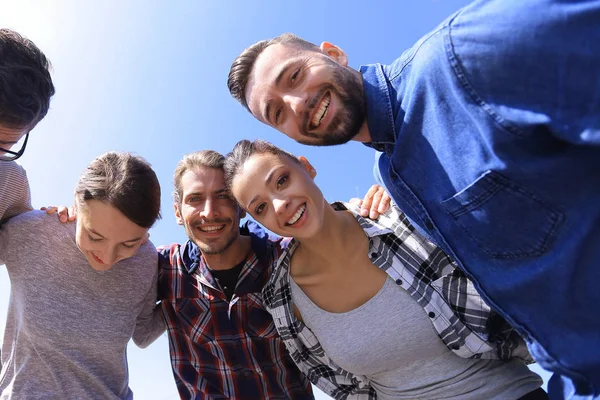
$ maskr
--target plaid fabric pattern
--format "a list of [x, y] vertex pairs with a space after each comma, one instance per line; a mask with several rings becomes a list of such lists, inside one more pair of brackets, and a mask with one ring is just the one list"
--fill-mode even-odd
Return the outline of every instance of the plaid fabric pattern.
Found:
[[181, 399], [314, 399], [310, 383], [300, 372], [290, 357], [276, 330], [271, 317], [263, 307], [261, 290], [266, 282], [276, 259], [282, 252], [281, 241], [272, 241], [251, 235], [253, 251], [249, 254], [241, 271], [233, 297], [229, 303], [202, 258], [193, 260], [189, 256], [189, 248], [195, 244], [189, 242], [182, 246], [177, 244], [159, 249], [159, 297], [167, 325], [172, 367]]
[[[514, 357], [533, 362], [524, 342], [508, 324], [485, 304], [471, 283], [446, 254], [416, 231], [402, 212], [394, 205], [375, 221], [360, 217], [357, 207], [346, 203], [333, 203], [334, 210], [351, 210], [369, 239], [369, 256], [373, 264], [386, 272], [423, 307], [443, 343], [457, 355], [466, 358], [507, 359]], [[365, 376], [354, 375], [336, 365], [325, 353], [318, 340], [309, 328], [294, 316], [289, 279], [289, 270], [292, 256], [299, 245], [298, 241], [292, 240], [277, 262], [277, 268], [262, 292], [266, 309], [272, 314], [276, 326], [293, 359], [312, 383], [336, 399], [376, 399], [376, 393]]]

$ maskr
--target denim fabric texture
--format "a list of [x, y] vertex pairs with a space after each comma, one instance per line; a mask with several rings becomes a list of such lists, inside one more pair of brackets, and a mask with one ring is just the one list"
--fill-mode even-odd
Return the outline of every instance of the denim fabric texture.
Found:
[[516, 0], [476, 1], [448, 18], [390, 65], [369, 65], [361, 68], [366, 99], [368, 124], [373, 148], [381, 152], [376, 159], [375, 171], [403, 212], [425, 234], [456, 260], [491, 306], [516, 327], [540, 365], [556, 373], [549, 385], [551, 398], [591, 399], [600, 395], [600, 292], [596, 286], [600, 281], [600, 165], [600, 1]]

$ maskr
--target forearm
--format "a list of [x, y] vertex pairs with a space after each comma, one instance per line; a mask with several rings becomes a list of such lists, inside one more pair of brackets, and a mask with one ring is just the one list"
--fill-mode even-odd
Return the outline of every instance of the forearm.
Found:
[[152, 311], [151, 317], [147, 318], [139, 319], [134, 332], [133, 340], [136, 345], [141, 348], [146, 348], [151, 344], [166, 331], [166, 326], [164, 318], [162, 314], [161, 305], [157, 304]]

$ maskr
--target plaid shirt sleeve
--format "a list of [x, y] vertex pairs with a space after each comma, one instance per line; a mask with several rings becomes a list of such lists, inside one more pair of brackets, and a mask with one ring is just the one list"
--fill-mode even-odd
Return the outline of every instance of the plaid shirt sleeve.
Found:
[[333, 206], [346, 208], [353, 212], [364, 230], [370, 237], [372, 253], [379, 255], [371, 260], [398, 282], [402, 282], [402, 286], [427, 312], [442, 341], [457, 355], [467, 358], [504, 359], [519, 358], [529, 363], [533, 361], [523, 340], [507, 322], [487, 305], [476, 290], [473, 284], [458, 267], [456, 263], [440, 249], [419, 233], [411, 224], [403, 213], [394, 205], [376, 221], [365, 219], [358, 214], [358, 208], [350, 204], [337, 203]]

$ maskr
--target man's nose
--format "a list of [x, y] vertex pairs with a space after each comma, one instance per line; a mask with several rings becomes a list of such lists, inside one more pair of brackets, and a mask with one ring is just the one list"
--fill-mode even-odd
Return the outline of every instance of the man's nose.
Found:
[[306, 109], [308, 96], [306, 92], [296, 91], [296, 92], [288, 94], [285, 99], [286, 102], [294, 114], [298, 116], [302, 114]]
[[200, 212], [201, 216], [207, 219], [211, 219], [217, 216], [217, 210], [215, 202], [211, 199], [206, 199], [204, 203], [203, 208]]

